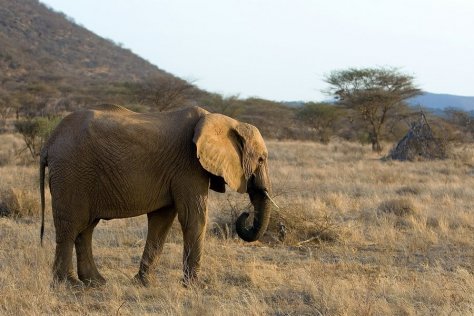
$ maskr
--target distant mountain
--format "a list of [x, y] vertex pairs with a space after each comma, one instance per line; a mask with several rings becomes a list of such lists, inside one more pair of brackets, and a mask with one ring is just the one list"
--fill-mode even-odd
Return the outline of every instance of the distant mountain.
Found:
[[408, 103], [413, 106], [417, 106], [420, 105], [425, 108], [438, 110], [442, 110], [449, 107], [454, 108], [460, 109], [466, 111], [474, 111], [474, 96], [461, 96], [446, 94], [438, 94], [426, 92], [419, 96], [409, 99]]
[[282, 104], [289, 107], [294, 108], [296, 108], [301, 107], [305, 105], [305, 102], [303, 101], [283, 101]]
[[[470, 112], [474, 112], [474, 96], [461, 96], [446, 94], [437, 94], [428, 92], [424, 92], [423, 94], [408, 100], [408, 104], [414, 107], [420, 106], [431, 111], [435, 113], [442, 113], [443, 110], [447, 108], [455, 108]], [[301, 101], [288, 101], [283, 103], [284, 105], [295, 108], [305, 105], [305, 102]], [[321, 102], [328, 103], [333, 103], [336, 102], [332, 99], [328, 99]]]

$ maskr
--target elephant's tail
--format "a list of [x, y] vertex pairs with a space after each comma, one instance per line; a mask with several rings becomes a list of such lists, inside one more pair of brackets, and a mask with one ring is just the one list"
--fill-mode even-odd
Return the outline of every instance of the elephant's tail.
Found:
[[45, 175], [45, 169], [47, 165], [47, 162], [46, 155], [41, 155], [40, 164], [40, 188], [41, 208], [41, 224], [40, 235], [41, 247], [43, 244], [44, 229], [44, 225], [45, 219], [44, 221], [45, 213], [45, 189], [44, 185]]

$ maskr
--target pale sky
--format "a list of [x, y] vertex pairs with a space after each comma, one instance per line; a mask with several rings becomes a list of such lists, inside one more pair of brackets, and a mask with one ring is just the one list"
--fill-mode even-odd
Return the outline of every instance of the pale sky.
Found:
[[422, 89], [430, 92], [474, 96], [474, 0], [232, 0], [40, 0], [57, 11], [63, 12], [88, 29], [101, 36], [115, 41], [164, 70], [194, 83], [205, 90], [229, 96], [238, 94], [242, 97], [259, 97], [277, 101], [317, 101], [329, 98], [320, 91], [328, 87], [322, 78], [331, 71], [355, 67], [369, 67], [388, 66], [399, 67], [402, 72], [415, 76], [415, 83]]

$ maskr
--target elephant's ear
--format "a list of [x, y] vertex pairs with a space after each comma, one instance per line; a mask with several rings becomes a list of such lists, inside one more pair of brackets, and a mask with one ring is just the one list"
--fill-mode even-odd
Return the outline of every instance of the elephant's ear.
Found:
[[219, 114], [208, 114], [200, 119], [194, 130], [194, 136], [193, 140], [196, 145], [197, 151], [197, 156], [203, 168], [212, 174], [223, 178], [230, 188], [244, 194], [247, 189], [247, 183], [242, 164], [242, 150], [243, 146], [241, 137], [238, 134], [235, 129], [239, 122], [226, 116]]

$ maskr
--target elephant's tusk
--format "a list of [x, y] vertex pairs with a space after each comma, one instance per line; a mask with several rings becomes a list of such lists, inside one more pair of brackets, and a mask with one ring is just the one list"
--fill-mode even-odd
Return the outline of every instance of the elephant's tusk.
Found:
[[266, 196], [275, 206], [275, 207], [279, 209], [280, 208], [276, 203], [270, 196], [266, 190], [264, 190], [264, 192]]

